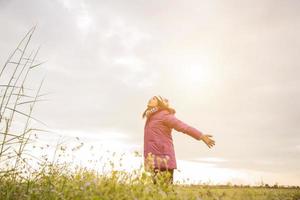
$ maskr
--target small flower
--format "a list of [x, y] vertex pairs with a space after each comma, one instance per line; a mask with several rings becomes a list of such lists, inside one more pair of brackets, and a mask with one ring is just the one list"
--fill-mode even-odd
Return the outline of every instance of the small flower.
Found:
[[85, 187], [87, 187], [91, 185], [91, 183], [90, 182], [86, 182], [85, 185]]

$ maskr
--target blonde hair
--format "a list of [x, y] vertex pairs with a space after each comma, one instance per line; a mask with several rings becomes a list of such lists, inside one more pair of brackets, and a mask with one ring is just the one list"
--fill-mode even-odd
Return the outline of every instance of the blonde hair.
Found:
[[[163, 109], [167, 110], [171, 113], [174, 113], [175, 115], [176, 112], [177, 111], [169, 106], [169, 102], [167, 98], [161, 97], [159, 94], [158, 96], [154, 96], [158, 101], [158, 106], [157, 104], [158, 109]], [[151, 109], [151, 107], [147, 106], [146, 110], [143, 112], [142, 117], [143, 118], [145, 118], [147, 111]]]

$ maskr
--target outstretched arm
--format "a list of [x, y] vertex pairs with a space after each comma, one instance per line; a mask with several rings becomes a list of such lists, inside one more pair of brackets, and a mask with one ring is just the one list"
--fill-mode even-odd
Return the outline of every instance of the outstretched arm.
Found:
[[168, 127], [173, 128], [177, 131], [187, 134], [194, 138], [198, 140], [203, 140], [204, 143], [210, 148], [215, 145], [215, 141], [211, 139], [212, 135], [207, 134], [203, 134], [202, 132], [178, 119], [172, 114], [167, 114], [163, 116], [163, 123], [167, 125]]
[[177, 131], [184, 133], [188, 135], [189, 135], [197, 140], [201, 140], [203, 135], [203, 133], [195, 128], [191, 126], [176, 118], [174, 114], [165, 114], [167, 115], [163, 115], [163, 123], [168, 126], [168, 127], [173, 128]]

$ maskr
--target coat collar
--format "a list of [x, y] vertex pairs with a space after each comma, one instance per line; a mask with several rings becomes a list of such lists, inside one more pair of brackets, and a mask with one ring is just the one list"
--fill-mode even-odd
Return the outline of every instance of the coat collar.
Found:
[[148, 119], [152, 114], [153, 114], [160, 110], [160, 108], [158, 107], [154, 107], [149, 109], [146, 111], [146, 115]]
[[149, 110], [146, 114], [147, 117], [146, 124], [154, 114], [159, 112], [163, 110], [165, 110], [165, 109], [157, 107], [153, 107], [155, 108]]

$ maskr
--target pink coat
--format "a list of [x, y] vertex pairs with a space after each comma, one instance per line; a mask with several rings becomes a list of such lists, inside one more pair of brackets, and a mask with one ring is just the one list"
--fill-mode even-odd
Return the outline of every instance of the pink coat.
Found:
[[149, 166], [162, 169], [177, 169], [177, 165], [176, 160], [172, 137], [171, 133], [173, 128], [177, 131], [188, 135], [196, 139], [196, 140], [200, 140], [200, 138], [203, 134], [202, 132], [191, 126], [176, 118], [174, 114], [169, 113], [169, 111], [165, 109], [160, 109], [151, 114], [146, 121], [144, 128], [144, 165], [147, 171]]

